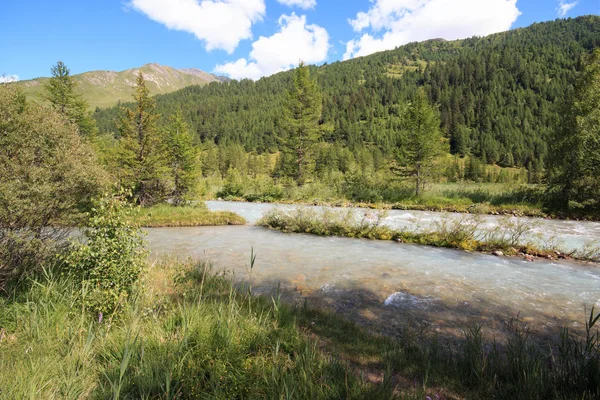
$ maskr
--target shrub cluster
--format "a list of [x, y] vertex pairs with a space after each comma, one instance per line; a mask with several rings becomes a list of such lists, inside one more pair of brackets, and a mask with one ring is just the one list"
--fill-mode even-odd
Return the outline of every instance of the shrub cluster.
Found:
[[131, 224], [131, 209], [117, 199], [106, 198], [97, 202], [92, 209], [88, 222], [88, 228], [84, 230], [86, 241], [73, 242], [72, 249], [63, 257], [65, 272], [82, 285], [81, 298], [86, 308], [95, 314], [109, 314], [115, 311], [132, 294], [143, 267], [145, 250], [143, 248], [144, 242], [139, 229]]

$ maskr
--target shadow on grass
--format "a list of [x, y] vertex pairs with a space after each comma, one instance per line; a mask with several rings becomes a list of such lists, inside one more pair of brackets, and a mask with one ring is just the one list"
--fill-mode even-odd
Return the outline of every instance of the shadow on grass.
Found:
[[[292, 283], [280, 282], [261, 282], [265, 298], [282, 298], [286, 304], [293, 304], [290, 311], [310, 337], [318, 340], [323, 350], [347, 364], [365, 379], [379, 385], [391, 385], [396, 393], [406, 395], [418, 392], [429, 397], [454, 398], [459, 393], [470, 398], [494, 397], [499, 398], [591, 398], [598, 394], [599, 373], [598, 364], [599, 360], [598, 347], [582, 358], [578, 352], [586, 346], [569, 348], [566, 342], [583, 344], [586, 340], [583, 328], [575, 336], [560, 328], [568, 321], [562, 321], [550, 314], [537, 314], [534, 322], [526, 323], [520, 319], [518, 311], [501, 305], [492, 304], [484, 299], [477, 299], [476, 306], [470, 304], [450, 305], [437, 301], [414, 305], [418, 299], [409, 293], [404, 293], [405, 304], [385, 305], [380, 295], [362, 288], [347, 290], [294, 293]], [[553, 321], [545, 326], [540, 326], [539, 321]], [[279, 289], [269, 292], [268, 287]], [[596, 360], [589, 364], [590, 357]]]

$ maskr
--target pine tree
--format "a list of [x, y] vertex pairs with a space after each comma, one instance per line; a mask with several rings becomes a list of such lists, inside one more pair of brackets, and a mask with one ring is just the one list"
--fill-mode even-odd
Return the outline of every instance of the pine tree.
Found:
[[88, 110], [89, 107], [87, 103], [80, 95], [75, 92], [76, 87], [76, 83], [71, 75], [69, 70], [63, 62], [60, 61], [50, 69], [52, 76], [45, 87], [47, 92], [46, 99], [50, 102], [53, 107], [78, 127], [80, 134], [85, 137], [89, 137], [95, 134], [97, 130], [95, 121]]
[[167, 156], [173, 188], [171, 195], [174, 204], [179, 205], [193, 198], [197, 191], [200, 168], [198, 156], [198, 151], [193, 142], [193, 138], [189, 132], [188, 126], [184, 120], [181, 112], [179, 111], [171, 116], [167, 130], [166, 145], [167, 143]]
[[158, 116], [155, 111], [155, 104], [150, 94], [142, 73], [140, 72], [137, 77], [133, 95], [135, 102], [133, 109], [123, 107], [121, 116], [117, 124], [117, 128], [120, 135], [117, 151], [113, 160], [116, 165], [117, 173], [121, 186], [132, 191], [133, 200], [140, 205], [149, 205], [161, 200], [165, 192], [165, 180], [167, 172], [166, 158], [157, 126]]
[[286, 134], [281, 140], [282, 144], [282, 150], [285, 154], [282, 160], [294, 160], [293, 167], [287, 162], [282, 167], [284, 174], [293, 176], [300, 185], [306, 182], [314, 148], [321, 138], [323, 133], [320, 124], [322, 113], [322, 100], [320, 91], [315, 80], [311, 79], [309, 69], [302, 61], [293, 74], [293, 87], [287, 94], [283, 117], [283, 128]]
[[573, 93], [568, 100], [561, 124], [550, 141], [550, 148], [548, 160], [549, 172], [548, 178], [549, 182], [548, 194], [554, 206], [563, 209], [575, 208], [582, 209], [587, 212], [600, 213], [600, 49], [596, 49], [585, 61], [584, 67], [576, 82]]
[[399, 170], [403, 175], [411, 177], [415, 183], [415, 193], [418, 197], [424, 189], [427, 179], [432, 175], [434, 167], [434, 161], [447, 150], [440, 128], [440, 120], [439, 113], [429, 103], [423, 90], [419, 90], [407, 111], [405, 118], [405, 134], [397, 155], [397, 162], [403, 168]]

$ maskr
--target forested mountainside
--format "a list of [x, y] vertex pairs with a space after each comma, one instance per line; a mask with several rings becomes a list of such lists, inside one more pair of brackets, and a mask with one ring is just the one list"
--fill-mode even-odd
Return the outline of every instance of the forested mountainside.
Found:
[[[455, 41], [433, 40], [405, 45], [396, 49], [355, 59], [312, 68], [323, 94], [323, 123], [326, 133], [324, 139], [340, 146], [330, 146], [333, 152], [341, 147], [371, 152], [376, 160], [393, 153], [398, 141], [398, 120], [418, 87], [424, 87], [431, 102], [439, 106], [443, 130], [449, 139], [452, 153], [461, 155], [469, 153], [490, 164], [541, 169], [547, 150], [546, 137], [557, 123], [563, 99], [570, 90], [582, 56], [600, 45], [600, 16], [586, 16], [581, 18], [552, 21], [485, 37]], [[165, 116], [181, 109], [192, 130], [202, 141], [219, 145], [242, 144], [247, 151], [266, 152], [277, 151], [282, 105], [292, 76], [289, 71], [255, 81], [247, 80], [188, 87], [170, 94], [157, 96], [158, 111]], [[113, 132], [118, 106], [95, 113], [101, 132]]]
[[[219, 82], [221, 78], [194, 68], [180, 70], [170, 67], [157, 64], [147, 64], [141, 67], [118, 72], [114, 71], [91, 71], [80, 74], [73, 75], [76, 91], [88, 104], [93, 109], [97, 107], [110, 107], [122, 102], [131, 101], [136, 75], [141, 71], [148, 82], [148, 87], [153, 95], [173, 92], [191, 85], [204, 85], [210, 82]], [[38, 78], [33, 80], [20, 81], [14, 84], [20, 87], [29, 99], [36, 101], [44, 100], [45, 86], [50, 78]]]

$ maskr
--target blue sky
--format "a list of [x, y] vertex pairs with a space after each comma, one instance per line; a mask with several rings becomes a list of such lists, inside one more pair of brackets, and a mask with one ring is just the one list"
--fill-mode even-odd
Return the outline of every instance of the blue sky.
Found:
[[192, 67], [236, 78], [248, 77], [254, 79], [293, 67], [300, 58], [310, 63], [330, 62], [368, 54], [414, 41], [440, 37], [451, 39], [487, 34], [558, 18], [600, 13], [600, 0], [293, 0], [56, 0], [4, 0], [0, 12], [0, 74], [25, 79], [49, 75], [49, 68], [59, 60], [64, 61], [74, 74], [97, 69], [122, 70], [153, 62], [178, 68]]

